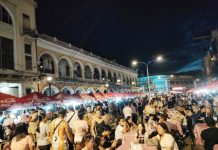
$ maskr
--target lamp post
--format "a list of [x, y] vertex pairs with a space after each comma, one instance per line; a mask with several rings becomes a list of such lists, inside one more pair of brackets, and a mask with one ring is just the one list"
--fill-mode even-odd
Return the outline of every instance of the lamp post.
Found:
[[200, 79], [198, 78], [194, 80], [194, 84], [195, 88], [198, 88], [198, 83], [199, 85]]
[[157, 58], [146, 62], [142, 62], [134, 61], [132, 63], [133, 66], [135, 66], [140, 63], [141, 64], [145, 65], [146, 66], [147, 78], [148, 87], [149, 93], [149, 98], [150, 96], [150, 89], [151, 91], [150, 86], [150, 81], [149, 68], [149, 64], [151, 64], [153, 62], [158, 61], [159, 62], [163, 60], [162, 56], [158, 56]]
[[50, 97], [52, 93], [51, 92], [51, 82], [53, 79], [50, 75], [49, 77], [48, 75], [47, 80], [49, 84], [49, 95]]

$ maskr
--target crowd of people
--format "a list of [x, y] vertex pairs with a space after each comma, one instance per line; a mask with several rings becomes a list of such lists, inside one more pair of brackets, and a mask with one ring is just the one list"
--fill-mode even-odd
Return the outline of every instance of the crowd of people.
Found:
[[[216, 122], [216, 115], [214, 99], [210, 96], [180, 95], [156, 95], [151, 98], [147, 96], [142, 98], [140, 97], [126, 100], [116, 101], [108, 101], [100, 102], [90, 105], [84, 105], [61, 107], [54, 107], [50, 109], [44, 109], [40, 107], [19, 111], [15, 113], [5, 111], [1, 112], [1, 120], [0, 138], [4, 145], [3, 150], [51, 150], [107, 150], [114, 150], [122, 146], [124, 134], [131, 131], [135, 131], [135, 137], [134, 141], [140, 144], [155, 145], [157, 149], [168, 150], [174, 150], [183, 149], [185, 146], [184, 138], [191, 137], [194, 145], [195, 141], [195, 137], [193, 131], [193, 129], [196, 123], [206, 123], [209, 127], [203, 131], [202, 130], [201, 136], [204, 141], [204, 146], [206, 150], [212, 150], [214, 145], [218, 143], [218, 130]], [[176, 130], [173, 123], [177, 123], [178, 127]]]

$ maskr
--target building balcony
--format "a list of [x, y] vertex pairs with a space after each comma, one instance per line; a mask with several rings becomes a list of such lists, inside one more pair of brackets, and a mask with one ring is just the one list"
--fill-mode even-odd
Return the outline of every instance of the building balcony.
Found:
[[23, 28], [23, 35], [28, 35], [32, 37], [37, 37], [38, 35], [37, 31], [32, 29], [27, 28]]
[[89, 82], [93, 83], [95, 81], [92, 79], [87, 79], [86, 77], [85, 82], [88, 82], [91, 83]]
[[84, 79], [80, 77], [75, 77], [77, 76], [73, 77], [73, 80], [76, 81], [84, 81]]

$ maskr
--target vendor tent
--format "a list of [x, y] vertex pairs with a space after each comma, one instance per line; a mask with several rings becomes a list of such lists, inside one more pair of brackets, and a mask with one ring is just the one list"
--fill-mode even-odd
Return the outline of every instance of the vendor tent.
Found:
[[10, 95], [2, 93], [0, 93], [0, 109], [5, 109], [11, 107], [11, 106], [16, 104], [17, 105], [23, 104], [25, 101], [21, 98], [20, 98]]

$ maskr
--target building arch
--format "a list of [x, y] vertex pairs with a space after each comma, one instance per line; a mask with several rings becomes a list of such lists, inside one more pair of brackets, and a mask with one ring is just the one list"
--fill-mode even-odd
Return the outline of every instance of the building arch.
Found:
[[61, 90], [63, 93], [71, 95], [75, 93], [73, 89], [72, 88], [68, 86], [64, 86]]
[[88, 63], [84, 65], [84, 73], [85, 79], [93, 79], [93, 74], [94, 70], [91, 64]]
[[95, 91], [93, 87], [89, 87], [86, 91], [86, 93], [95, 93]]
[[113, 82], [113, 75], [111, 71], [108, 71], [108, 80], [109, 82]]
[[93, 78], [99, 80], [101, 79], [101, 71], [100, 67], [96, 66], [94, 68]]
[[126, 79], [124, 75], [123, 76], [122, 81], [123, 79], [123, 84], [126, 84]]
[[128, 75], [126, 78], [126, 84], [129, 85], [130, 85], [130, 81]]
[[97, 90], [94, 92], [99, 93], [103, 93], [103, 90], [99, 89], [95, 89]]
[[73, 78], [76, 78], [74, 79], [79, 78], [84, 78], [84, 67], [81, 61], [77, 60], [76, 59], [73, 63], [73, 68], [72, 66], [73, 70], [72, 68], [73, 72]]
[[132, 85], [132, 81], [133, 83], [131, 76], [129, 79], [130, 85]]
[[107, 89], [104, 89], [103, 92], [104, 93], [106, 94], [108, 91]]
[[122, 77], [120, 73], [118, 73], [117, 81], [120, 81], [117, 83], [122, 84], [123, 82], [122, 81]]
[[[42, 94], [47, 95], [45, 96], [50, 96], [50, 90], [49, 86], [48, 86], [44, 87], [44, 89], [42, 90]], [[51, 86], [51, 96], [59, 92], [59, 89], [56, 87], [52, 85]]]
[[101, 73], [101, 77], [103, 81], [106, 81], [107, 77], [108, 79], [107, 73], [105, 69], [102, 69]]
[[63, 56], [58, 59], [59, 77], [62, 78], [68, 77], [72, 76], [72, 70], [71, 72], [72, 68], [72, 64], [71, 62], [67, 57]]
[[44, 73], [48, 73], [58, 75], [58, 63], [57, 59], [54, 54], [48, 51], [43, 51], [45, 52], [41, 52], [38, 57], [38, 61], [40, 64], [41, 67], [42, 65], [42, 70], [40, 70]]
[[86, 93], [85, 89], [82, 87], [77, 87], [75, 91], [75, 93]]
[[118, 73], [114, 72], [113, 79], [114, 79], [114, 83], [117, 83], [118, 77], [117, 78], [117, 74]]

